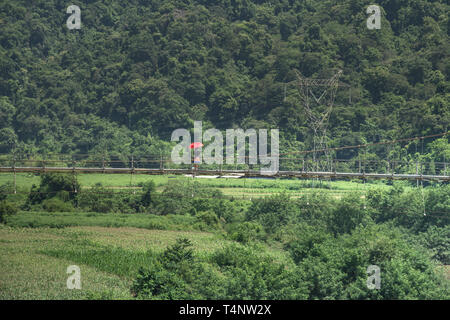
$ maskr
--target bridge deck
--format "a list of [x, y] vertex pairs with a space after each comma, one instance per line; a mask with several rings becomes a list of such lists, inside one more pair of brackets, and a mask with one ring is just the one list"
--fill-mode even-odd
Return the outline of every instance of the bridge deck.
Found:
[[310, 178], [331, 178], [364, 179], [380, 179], [403, 180], [420, 180], [445, 182], [450, 181], [450, 176], [446, 175], [399, 174], [391, 173], [337, 172], [287, 171], [279, 171], [275, 174], [270, 175], [261, 173], [259, 170], [207, 170], [201, 169], [194, 171], [190, 169], [161, 169], [139, 168], [128, 168], [76, 167], [0, 167], [0, 172], [12, 172], [21, 173], [32, 172], [36, 173], [40, 172], [83, 173], [134, 174], [162, 175], [166, 174], [173, 175], [212, 175], [221, 177], [226, 176], [255, 177], [287, 177]]

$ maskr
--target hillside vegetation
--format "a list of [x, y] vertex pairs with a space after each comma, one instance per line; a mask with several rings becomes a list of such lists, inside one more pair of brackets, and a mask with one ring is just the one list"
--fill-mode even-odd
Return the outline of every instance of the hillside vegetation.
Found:
[[[329, 127], [330, 147], [445, 132], [450, 121], [449, 79], [450, 75], [449, 6], [446, 1], [404, 0], [380, 0], [382, 19], [381, 30], [368, 30], [366, 9], [372, 1], [290, 0], [183, 0], [75, 1], [81, 8], [81, 30], [69, 30], [66, 26], [68, 4], [64, 1], [50, 0], [25, 1], [11, 0], [0, 3], [0, 153], [33, 154], [63, 153], [102, 154], [159, 154], [170, 150], [166, 144], [175, 128], [193, 128], [193, 120], [204, 120], [204, 128], [280, 128], [281, 152], [312, 148], [312, 136], [295, 86], [285, 84], [295, 80], [294, 68], [307, 77], [329, 78], [339, 69], [343, 70], [342, 82], [352, 86], [339, 89]], [[422, 150], [413, 143], [394, 146], [393, 150], [381, 147], [370, 150], [372, 158], [391, 156], [398, 159]], [[449, 143], [446, 139], [444, 147], [426, 143], [424, 152], [432, 154], [434, 161], [443, 161]], [[355, 157], [356, 151], [346, 150], [337, 155], [341, 158]]]
[[[331, 155], [345, 161], [337, 170], [359, 169], [372, 161], [381, 172], [395, 170], [395, 161], [407, 160], [401, 172], [413, 173], [426, 163], [421, 173], [447, 174], [450, 149], [448, 130], [450, 119], [450, 81], [449, 1], [401, 0], [379, 0], [382, 16], [380, 30], [367, 30], [369, 0], [184, 0], [74, 1], [81, 9], [81, 30], [70, 30], [66, 27], [68, 2], [57, 0], [10, 0], [0, 1], [0, 166], [74, 166], [78, 155], [76, 166], [106, 164], [122, 167], [147, 159], [158, 168], [171, 153], [171, 132], [178, 128], [192, 129], [195, 121], [203, 121], [203, 128], [280, 129], [280, 152], [290, 155], [286, 167], [297, 171], [302, 160], [291, 152], [313, 149], [313, 135], [295, 83], [297, 70], [305, 77], [330, 78], [341, 69], [343, 73], [328, 127], [328, 146], [336, 147], [415, 137], [419, 139], [338, 151]], [[313, 299], [450, 299], [449, 267], [450, 263], [450, 185], [444, 182], [342, 181], [287, 179], [201, 179], [138, 175], [78, 174], [74, 173], [4, 173], [0, 175], [0, 281], [0, 299]], [[82, 271], [83, 290], [66, 290], [67, 266], [76, 264]], [[368, 286], [368, 268], [375, 265], [381, 271], [381, 286], [376, 290]]]

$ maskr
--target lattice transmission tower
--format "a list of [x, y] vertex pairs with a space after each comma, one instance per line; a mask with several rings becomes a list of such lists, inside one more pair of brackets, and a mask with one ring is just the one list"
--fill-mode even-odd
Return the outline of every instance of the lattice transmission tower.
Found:
[[[343, 72], [340, 70], [332, 77], [328, 79], [315, 79], [303, 77], [299, 71], [295, 70], [297, 77], [297, 82], [298, 90], [302, 104], [308, 118], [308, 122], [313, 134], [313, 161], [316, 166], [316, 171], [332, 171], [332, 164], [327, 146], [327, 131], [328, 123], [334, 104], [336, 93], [339, 86], [339, 78]], [[322, 153], [325, 160], [321, 162], [318, 153]]]

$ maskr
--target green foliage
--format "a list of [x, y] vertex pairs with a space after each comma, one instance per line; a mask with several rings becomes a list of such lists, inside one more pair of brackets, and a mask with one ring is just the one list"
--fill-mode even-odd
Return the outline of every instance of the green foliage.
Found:
[[189, 183], [179, 180], [173, 181], [166, 185], [161, 195], [159, 196], [155, 206], [158, 213], [163, 215], [170, 214], [186, 214], [191, 211], [192, 207], [191, 203], [193, 195], [193, 187]]
[[142, 212], [144, 209], [142, 201], [142, 197], [136, 194], [133, 194], [128, 191], [116, 191], [100, 186], [95, 186], [88, 190], [84, 190], [78, 194], [77, 200], [78, 206], [84, 210], [103, 213], [131, 213]]
[[203, 223], [208, 226], [217, 228], [219, 225], [219, 220], [217, 216], [214, 212], [208, 211], [201, 211], [196, 214], [196, 216], [197, 220], [201, 223]]
[[266, 198], [252, 200], [252, 205], [247, 212], [246, 219], [250, 221], [254, 220], [259, 222], [265, 229], [269, 233], [273, 233], [281, 227], [290, 223], [297, 217], [298, 212], [296, 207], [287, 194], [279, 194], [281, 195], [276, 195]]
[[207, 294], [205, 296], [201, 295], [211, 290], [212, 295], [221, 290], [217, 283], [217, 275], [213, 274], [212, 270], [202, 263], [195, 259], [191, 247], [192, 245], [188, 239], [184, 238], [179, 238], [174, 245], [169, 247], [157, 257], [155, 261], [148, 266], [140, 269], [131, 289], [135, 296], [158, 299], [185, 299], [194, 297], [197, 298], [213, 298]]
[[296, 201], [296, 205], [299, 209], [300, 212], [299, 217], [299, 221], [306, 222], [307, 224], [316, 226], [319, 228], [326, 228], [330, 229], [330, 224], [334, 216], [336, 211], [336, 207], [337, 203], [333, 198], [324, 193], [320, 192], [313, 192], [312, 194], [308, 194], [297, 200]]
[[412, 240], [427, 249], [428, 249], [432, 256], [432, 257], [444, 265], [450, 265], [450, 226], [448, 225], [445, 227], [439, 228], [435, 226], [432, 226], [427, 229], [427, 231], [419, 233], [416, 235], [411, 236]]
[[80, 186], [75, 176], [69, 174], [51, 173], [45, 173], [40, 176], [41, 179], [39, 187], [33, 185], [30, 191], [28, 199], [28, 203], [32, 205], [41, 203], [45, 200], [55, 197], [63, 201], [75, 200], [77, 194], [76, 193], [80, 190]]
[[[450, 121], [450, 65], [448, 4], [443, 1], [382, 1], [382, 29], [373, 32], [365, 27], [367, 1], [270, 1], [146, 1], [78, 1], [82, 9], [82, 30], [68, 31], [65, 25], [65, 7], [54, 1], [34, 1], [30, 8], [25, 1], [15, 0], [0, 2], [0, 152], [41, 159], [47, 154], [89, 154], [88, 159], [101, 156], [119, 166], [127, 166], [133, 153], [137, 166], [145, 164], [146, 155], [170, 156], [172, 130], [191, 127], [195, 119], [217, 128], [281, 128], [280, 153], [314, 148], [309, 121], [300, 107], [300, 97], [292, 83], [297, 68], [305, 77], [329, 78], [339, 69], [344, 70], [341, 80], [351, 86], [339, 88], [327, 128], [330, 148], [446, 132]], [[34, 186], [23, 208], [48, 211], [11, 215], [22, 202], [9, 186], [0, 187], [0, 219], [15, 227], [99, 225], [112, 227], [131, 226], [152, 229], [223, 231], [222, 225], [230, 238], [245, 245], [229, 246], [206, 257], [197, 256], [187, 241], [181, 240], [160, 255], [147, 252], [135, 253], [120, 249], [80, 246], [71, 251], [54, 250], [45, 254], [94, 266], [101, 270], [132, 278], [142, 266], [133, 287], [137, 297], [167, 299], [449, 299], [430, 259], [448, 264], [450, 195], [450, 186], [404, 189], [396, 182], [392, 188], [369, 191], [366, 200], [356, 194], [337, 200], [324, 194], [336, 187], [311, 181], [286, 184], [280, 180], [252, 182], [252, 186], [274, 194], [281, 190], [302, 192], [300, 199], [291, 199], [287, 193], [247, 202], [226, 198], [222, 193], [192, 182], [173, 181], [160, 192], [152, 182], [143, 184], [143, 192], [116, 191], [100, 186], [81, 190], [76, 176], [59, 174], [42, 174], [40, 186]], [[443, 174], [442, 163], [450, 159], [449, 137], [423, 140], [423, 153], [413, 141], [392, 148], [381, 145], [367, 147], [366, 160], [382, 159], [430, 162], [429, 172]], [[261, 255], [253, 246], [263, 239], [287, 250], [296, 266], [283, 264]], [[369, 291], [365, 285], [366, 269], [369, 264], [378, 264], [382, 271], [382, 290]], [[346, 170], [362, 155], [349, 149], [336, 152], [336, 158], [351, 160], [340, 168]], [[208, 186], [242, 187], [240, 180], [229, 183], [214, 181]], [[305, 193], [304, 187], [313, 187], [325, 192]], [[298, 170], [298, 163], [292, 160], [289, 169]], [[372, 170], [382, 171], [387, 167], [381, 164]], [[410, 164], [401, 170], [414, 172]], [[111, 296], [106, 292], [92, 298]]]
[[[304, 276], [309, 292], [309, 299], [445, 299], [449, 297], [448, 289], [445, 285], [445, 280], [438, 275], [434, 265], [424, 251], [406, 244], [401, 238], [401, 234], [388, 228], [377, 226], [357, 227], [351, 235], [347, 234], [334, 238], [321, 237], [319, 242], [314, 244], [308, 240], [309, 236], [300, 235], [298, 240], [290, 245], [290, 251], [296, 259], [300, 273]], [[377, 290], [371, 290], [367, 288], [366, 283], [367, 277], [366, 270], [369, 265], [378, 265], [381, 270], [381, 288]]]
[[219, 268], [221, 273], [228, 277], [225, 283], [226, 295], [231, 299], [282, 299], [286, 300], [291, 299], [304, 299], [307, 297], [306, 288], [297, 273], [292, 270], [287, 270], [285, 266], [274, 261], [268, 257], [261, 257], [252, 249], [236, 245], [232, 245], [220, 250], [216, 251], [212, 258], [214, 262]]
[[[251, 203], [249, 209], [256, 213], [253, 220], [227, 223], [223, 226], [231, 239], [244, 245], [235, 243], [206, 254], [197, 254], [192, 248], [192, 243], [186, 239], [181, 239], [161, 253], [105, 247], [89, 242], [78, 244], [70, 250], [55, 248], [41, 252], [47, 255], [86, 264], [107, 272], [134, 278], [132, 291], [137, 298], [154, 299], [449, 299], [448, 282], [439, 275], [434, 260], [448, 264], [448, 225], [443, 227], [429, 227], [424, 233], [416, 225], [424, 225], [415, 220], [411, 223], [395, 210], [400, 208], [390, 208], [390, 198], [409, 200], [413, 193], [394, 186], [390, 191], [374, 192], [365, 209], [359, 197], [350, 196], [337, 201], [319, 194], [304, 199], [294, 200], [281, 196], [267, 198], [265, 202]], [[187, 214], [178, 216], [143, 214], [57, 213], [30, 213], [24, 212], [8, 217], [7, 224], [12, 227], [58, 227], [85, 225], [97, 225], [113, 227], [128, 226], [153, 229], [182, 230], [202, 230], [210, 222], [210, 231], [217, 231], [218, 218], [213, 211], [198, 211], [195, 216]], [[265, 229], [258, 220], [278, 208], [282, 208], [278, 214], [293, 212], [295, 216], [273, 229]], [[367, 276], [366, 271], [369, 264], [381, 267], [381, 290], [369, 290], [366, 284]], [[447, 188], [429, 188], [424, 191], [429, 199], [434, 199], [431, 208], [445, 199]], [[268, 255], [262, 247], [270, 244], [282, 248], [291, 256], [281, 260], [279, 256]], [[387, 208], [391, 211], [384, 216], [378, 211], [382, 208]], [[369, 218], [381, 219], [376, 225]]]
[[172, 246], [166, 249], [161, 256], [161, 262], [165, 267], [169, 269], [173, 269], [177, 268], [181, 264], [186, 263], [188, 264], [193, 262], [193, 253], [192, 244], [189, 239], [185, 238], [177, 239], [176, 243]]
[[263, 228], [261, 224], [256, 222], [246, 221], [244, 222], [239, 222], [232, 224], [228, 227], [228, 232], [230, 239], [234, 240], [241, 243], [246, 244], [254, 242], [257, 240], [263, 240], [266, 235]]
[[141, 204], [145, 207], [149, 207], [154, 201], [155, 191], [156, 187], [154, 182], [152, 181], [143, 184], [143, 192], [141, 196]]
[[[367, 2], [341, 1], [338, 6], [334, 1], [276, 1], [270, 5], [263, 1], [191, 1], [180, 4], [178, 0], [158, 1], [146, 6], [143, 1], [79, 1], [82, 10], [82, 30], [69, 31], [65, 26], [65, 7], [39, 0], [33, 7], [27, 7], [23, 1], [13, 0], [0, 5], [0, 123], [0, 152], [21, 154], [70, 153], [113, 155], [170, 154], [170, 134], [174, 129], [191, 127], [192, 120], [204, 120], [221, 129], [253, 123], [283, 128], [285, 138], [281, 142], [282, 149], [296, 142], [311, 150], [307, 120], [298, 107], [298, 96], [293, 88], [287, 88], [285, 100], [284, 84], [295, 79], [294, 67], [307, 77], [330, 77], [337, 68], [344, 70], [343, 81], [352, 85], [352, 104], [348, 104], [349, 88], [341, 88], [335, 100], [339, 111], [331, 116], [329, 128], [332, 145], [342, 144], [350, 133], [367, 140], [407, 137], [446, 130], [450, 115], [448, 107], [449, 63], [448, 19], [444, 13], [449, 11], [449, 5], [441, 1], [420, 0], [409, 2], [382, 1], [382, 29], [372, 32], [365, 27]], [[384, 157], [385, 150], [378, 149], [377, 156]], [[32, 18], [27, 25], [23, 23], [31, 13]]]
[[140, 270], [133, 284], [132, 291], [139, 297], [155, 299], [184, 299], [188, 298], [205, 299], [292, 299], [306, 297], [303, 290], [295, 286], [299, 284], [299, 280], [294, 273], [287, 271], [283, 265], [276, 264], [269, 258], [261, 258], [251, 250], [238, 246], [226, 247], [215, 252], [211, 258], [212, 264], [208, 264], [193, 255], [188, 239], [179, 239], [176, 244], [166, 249], [150, 267]]
[[306, 224], [302, 224], [297, 226], [295, 230], [295, 238], [289, 242], [285, 244], [285, 249], [289, 252], [292, 257], [293, 261], [298, 264], [304, 259], [308, 257], [308, 256], [317, 255], [317, 251], [320, 246], [324, 241], [328, 240], [333, 237], [325, 230], [321, 230]]
[[18, 212], [18, 208], [12, 202], [4, 200], [1, 200], [0, 203], [0, 223], [4, 223], [7, 215], [13, 215], [17, 213]]
[[448, 185], [443, 185], [442, 187], [430, 188], [425, 190], [417, 189], [405, 192], [399, 186], [389, 191], [374, 190], [369, 192], [368, 197], [369, 206], [372, 208], [371, 213], [374, 220], [378, 223], [393, 220], [396, 225], [407, 228], [415, 232], [426, 231], [430, 226], [443, 227], [449, 225], [449, 220], [447, 216], [450, 211], [450, 202], [449, 204], [450, 189]]
[[340, 200], [336, 208], [331, 217], [329, 227], [334, 234], [338, 234], [349, 233], [353, 230], [360, 225], [365, 225], [369, 223], [371, 219], [367, 212], [363, 208], [363, 204], [361, 199], [359, 195], [350, 195]]
[[12, 192], [13, 188], [12, 183], [6, 183], [1, 185], [0, 186], [0, 201], [6, 200], [8, 196], [8, 194]]
[[62, 200], [56, 197], [48, 199], [47, 199], [42, 202], [42, 207], [45, 211], [50, 212], [70, 212], [74, 210], [74, 209], [70, 202], [65, 202]]

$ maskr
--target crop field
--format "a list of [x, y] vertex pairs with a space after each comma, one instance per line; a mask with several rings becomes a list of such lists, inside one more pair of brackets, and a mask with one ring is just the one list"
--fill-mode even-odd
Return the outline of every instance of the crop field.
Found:
[[[262, 197], [284, 192], [295, 198], [310, 194], [319, 190], [324, 193], [331, 195], [338, 199], [350, 193], [359, 193], [363, 198], [365, 193], [374, 188], [387, 189], [391, 187], [382, 181], [371, 181], [366, 183], [357, 180], [353, 181], [325, 181], [294, 179], [279, 179], [227, 178], [205, 179], [180, 176], [161, 176], [135, 175], [132, 177], [128, 174], [77, 174], [76, 177], [82, 188], [89, 189], [97, 185], [113, 190], [130, 190], [130, 192], [135, 192], [141, 189], [142, 184], [151, 181], [155, 183], [157, 192], [161, 192], [166, 185], [176, 180], [181, 180], [191, 184], [194, 192], [196, 187], [200, 187], [218, 188], [225, 196], [229, 196], [246, 199]], [[18, 191], [28, 192], [33, 184], [38, 186], [40, 180], [39, 175], [20, 173], [16, 175], [16, 187]], [[8, 183], [13, 184], [13, 175], [10, 173], [2, 173], [0, 176], [0, 185]], [[406, 189], [410, 188], [410, 183], [397, 181], [396, 184], [402, 184]]]
[[[91, 225], [71, 226], [64, 228], [51, 228], [45, 225], [45, 219], [38, 228], [20, 228], [15, 220], [6, 226], [0, 224], [0, 264], [2, 271], [0, 275], [0, 299], [131, 299], [130, 286], [139, 268], [147, 265], [154, 255], [175, 242], [177, 238], [184, 237], [191, 241], [197, 254], [206, 258], [213, 250], [220, 248], [231, 241], [223, 239], [220, 234], [196, 231], [154, 230], [131, 227], [112, 227], [94, 226], [95, 220], [89, 221]], [[82, 290], [69, 290], [66, 286], [67, 275], [66, 270], [69, 265], [78, 265], [81, 271]], [[282, 261], [287, 259], [285, 254], [276, 248], [263, 247], [262, 252]], [[61, 214], [66, 223], [70, 225], [70, 216], [75, 219], [75, 214]], [[24, 221], [27, 217], [23, 212], [17, 215]], [[46, 214], [34, 214], [43, 220]]]

